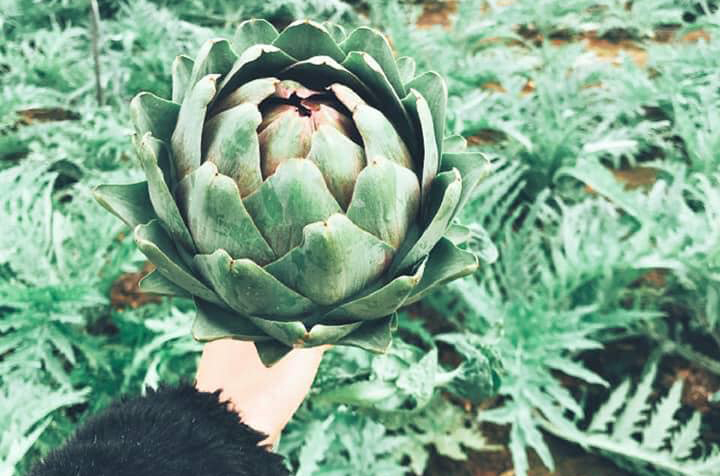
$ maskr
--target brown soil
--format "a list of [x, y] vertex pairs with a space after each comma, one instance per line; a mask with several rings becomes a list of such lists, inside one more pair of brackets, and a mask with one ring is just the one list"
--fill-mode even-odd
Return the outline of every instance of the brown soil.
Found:
[[136, 309], [146, 304], [156, 302], [160, 302], [161, 298], [159, 296], [142, 292], [139, 288], [139, 281], [155, 268], [152, 264], [146, 263], [141, 271], [132, 273], [126, 273], [120, 276], [113, 284], [111, 288], [111, 304], [114, 309], [118, 310], [122, 310], [127, 308]]
[[661, 381], [664, 386], [668, 388], [678, 379], [682, 379], [684, 383], [682, 398], [682, 402], [686, 405], [702, 413], [717, 413], [720, 418], [720, 403], [710, 401], [711, 396], [720, 391], [720, 377], [711, 373], [703, 368], [699, 367], [684, 359], [676, 357], [667, 357], [667, 368], [661, 377]]
[[602, 38], [597, 37], [594, 33], [589, 33], [582, 41], [586, 50], [594, 53], [600, 61], [610, 62], [615, 65], [621, 64], [623, 56], [628, 56], [639, 66], [643, 67], [647, 64], [648, 54], [643, 47], [631, 40], [612, 41]]
[[441, 26], [445, 28], [450, 28], [452, 24], [451, 17], [452, 14], [456, 13], [458, 5], [456, 0], [452, 0], [448, 1], [432, 1], [424, 3], [422, 13], [418, 18], [416, 23], [419, 28], [428, 28], [436, 26]]
[[81, 116], [77, 113], [73, 111], [60, 108], [28, 108], [16, 112], [19, 117], [19, 123], [23, 125], [29, 125], [33, 123], [72, 120], [79, 120]]

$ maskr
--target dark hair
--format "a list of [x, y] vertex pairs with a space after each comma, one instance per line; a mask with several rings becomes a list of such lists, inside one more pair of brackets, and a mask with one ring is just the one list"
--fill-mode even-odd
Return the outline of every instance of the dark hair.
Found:
[[64, 446], [52, 452], [34, 467], [29, 476], [281, 476], [289, 475], [283, 464], [283, 458], [257, 445], [265, 436], [242, 423], [238, 415], [229, 409], [226, 403], [219, 401], [219, 393], [200, 392], [187, 383], [176, 387], [163, 387], [156, 391], [149, 389], [144, 397], [121, 398], [104, 411], [88, 420]]

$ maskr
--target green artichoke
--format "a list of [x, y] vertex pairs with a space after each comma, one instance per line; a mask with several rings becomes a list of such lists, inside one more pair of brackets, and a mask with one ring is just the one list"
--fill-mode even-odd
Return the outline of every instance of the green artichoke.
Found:
[[395, 310], [420, 299], [438, 285], [475, 271], [479, 259], [448, 237], [453, 219], [487, 169], [487, 162], [480, 153], [465, 152], [465, 140], [457, 136], [443, 139], [447, 91], [443, 79], [432, 71], [415, 76], [413, 59], [395, 57], [385, 37], [373, 29], [361, 27], [346, 35], [341, 26], [304, 21], [293, 23], [280, 33], [264, 19], [241, 23], [233, 40], [216, 39], [206, 42], [196, 57], [178, 56], [173, 64], [171, 101], [144, 92], [132, 99], [131, 112], [136, 131], [135, 144], [147, 181], [126, 185], [103, 185], [94, 191], [100, 203], [134, 228], [135, 242], [157, 269], [142, 281], [142, 288], [153, 293], [194, 297], [198, 311], [192, 334], [201, 341], [230, 337], [254, 341], [265, 363], [272, 363], [293, 348], [343, 343], [381, 352], [389, 345]]

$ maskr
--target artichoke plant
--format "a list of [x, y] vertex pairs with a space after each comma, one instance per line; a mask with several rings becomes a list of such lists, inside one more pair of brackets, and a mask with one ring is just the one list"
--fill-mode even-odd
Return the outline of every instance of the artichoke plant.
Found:
[[293, 23], [280, 33], [264, 19], [242, 22], [233, 40], [213, 39], [204, 44], [195, 59], [177, 56], [172, 69], [172, 99], [141, 92], [130, 104], [136, 133], [134, 142], [147, 180], [136, 184], [99, 186], [95, 192], [100, 203], [134, 228], [135, 242], [157, 269], [142, 281], [142, 289], [159, 294], [194, 297], [198, 311], [192, 334], [201, 341], [230, 337], [254, 341], [265, 363], [272, 363], [294, 347], [344, 343], [382, 352], [389, 344], [395, 310], [424, 296], [438, 285], [475, 271], [479, 262], [474, 254], [457, 246], [452, 221], [488, 168], [482, 154], [465, 151], [464, 138], [443, 138], [447, 92], [443, 79], [433, 71], [415, 75], [415, 63], [408, 57], [395, 58], [385, 37], [373, 29], [361, 27], [348, 34], [339, 26], [305, 21]]

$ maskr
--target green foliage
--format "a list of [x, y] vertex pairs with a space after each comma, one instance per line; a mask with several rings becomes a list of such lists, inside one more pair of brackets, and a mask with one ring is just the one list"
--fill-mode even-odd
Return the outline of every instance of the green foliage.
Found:
[[[94, 203], [89, 191], [98, 183], [136, 181], [142, 174], [131, 151], [128, 100], [141, 89], [169, 96], [170, 66], [177, 53], [194, 54], [205, 38], [230, 34], [237, 22], [250, 16], [269, 17], [280, 27], [298, 16], [382, 28], [399, 54], [415, 57], [419, 70], [434, 68], [449, 79], [449, 131], [472, 137], [472, 145], [499, 158], [459, 219], [491, 264], [400, 315], [398, 336], [389, 355], [377, 356], [342, 348], [328, 352], [310, 397], [284, 434], [279, 448], [297, 474], [423, 474], [432, 451], [460, 461], [471, 451], [494, 449], [479, 433], [479, 419], [510, 425], [509, 445], [518, 476], [528, 473], [528, 446], [551, 468], [554, 460], [542, 433], [546, 431], [604, 455], [636, 474], [717, 476], [720, 463], [705, 430], [719, 423], [690, 412], [681, 400], [681, 382], [662, 392], [652, 362], [637, 384], [632, 363], [611, 355], [616, 341], [631, 336], [644, 342], [653, 356], [678, 355], [715, 374], [720, 374], [720, 175], [720, 88], [720, 15], [711, 1], [624, 0], [462, 1], [450, 16], [452, 28], [416, 28], [423, 5], [397, 1], [342, 2], [338, 0], [247, 2], [113, 0], [101, 2], [101, 72], [106, 104], [95, 104], [86, 1], [0, 1], [0, 362], [0, 475], [23, 474], [37, 458], [66, 439], [78, 424], [123, 392], [140, 392], [144, 386], [193, 378], [199, 347], [189, 336], [193, 304], [180, 299], [157, 301], [136, 309], [113, 307], [109, 293], [118, 276], [142, 269], [143, 261], [125, 228]], [[612, 61], [600, 60], [588, 43], [590, 32], [603, 39], [632, 41], [648, 53], [644, 64], [626, 50]], [[490, 410], [467, 412], [453, 402], [478, 402], [500, 395]], [[708, 35], [696, 43], [681, 41], [683, 35], [702, 30]], [[674, 32], [675, 41], [654, 41], [658, 30]], [[604, 366], [590, 365], [597, 355]], [[719, 392], [708, 403], [718, 405]]]
[[625, 380], [613, 390], [607, 400], [594, 414], [586, 431], [575, 428], [569, 436], [545, 419], [540, 421], [541, 426], [548, 431], [604, 453], [635, 474], [644, 475], [662, 474], [704, 476], [717, 475], [720, 464], [720, 448], [713, 444], [706, 449], [701, 436], [701, 414], [696, 411], [687, 419], [677, 418], [681, 406], [682, 380], [675, 381], [667, 394], [653, 404], [653, 383], [656, 377], [657, 366], [652, 365], [631, 393], [631, 380]]

